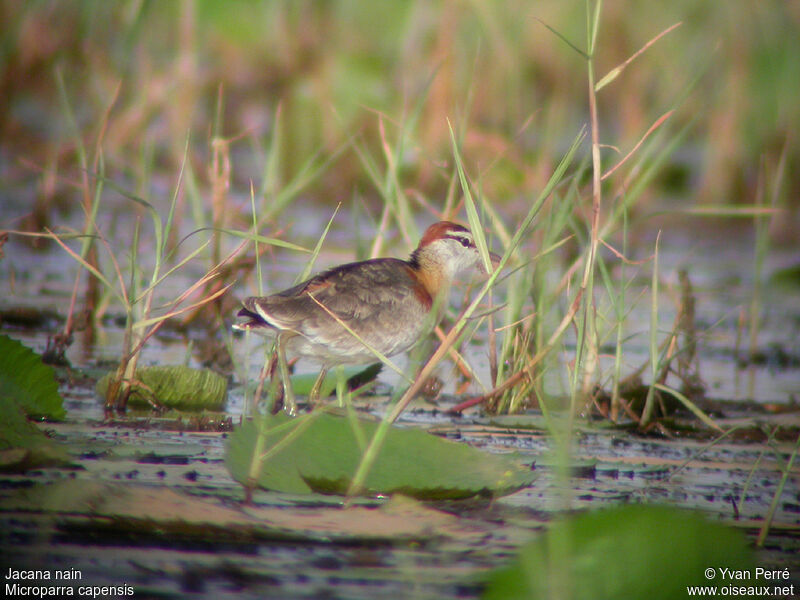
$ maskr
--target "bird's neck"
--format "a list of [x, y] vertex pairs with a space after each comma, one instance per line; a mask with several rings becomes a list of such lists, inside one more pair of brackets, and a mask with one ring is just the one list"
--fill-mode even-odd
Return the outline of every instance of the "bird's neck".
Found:
[[433, 300], [442, 295], [448, 293], [452, 282], [452, 279], [447, 269], [422, 249], [417, 249], [412, 254], [409, 263], [415, 274], [418, 280], [422, 284]]

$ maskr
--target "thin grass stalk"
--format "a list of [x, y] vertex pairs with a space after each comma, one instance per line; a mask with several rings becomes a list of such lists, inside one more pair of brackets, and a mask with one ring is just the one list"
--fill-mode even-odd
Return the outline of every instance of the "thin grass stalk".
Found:
[[[116, 396], [112, 398], [106, 397], [106, 410], [112, 409], [112, 404], [118, 409], [124, 409], [135, 381], [135, 374], [139, 353], [134, 353], [133, 349], [141, 340], [142, 333], [134, 328], [134, 323], [143, 316], [140, 309], [136, 312], [141, 303], [131, 303], [126, 311], [126, 332], [122, 350], [122, 360], [121, 364], [122, 376]], [[140, 273], [137, 259], [139, 248], [140, 221], [137, 216], [131, 251], [131, 257], [129, 290], [129, 295], [135, 298], [138, 294], [138, 284]]]
[[[599, 235], [599, 223], [602, 201], [602, 168], [600, 152], [599, 123], [595, 86], [594, 63], [595, 46], [599, 27], [599, 17], [603, 3], [598, 0], [595, 5], [595, 10], [593, 20], [589, 10], [590, 6], [587, 2], [587, 32], [588, 36], [587, 63], [588, 94], [591, 138], [592, 173], [592, 208], [590, 226], [590, 241], [581, 286], [585, 291], [583, 295], [584, 305], [579, 319], [578, 338], [576, 349], [576, 377], [582, 378], [581, 389], [582, 402], [587, 397], [593, 384], [593, 377], [597, 367], [598, 356], [594, 304], [594, 274]], [[573, 414], [577, 406], [577, 387], [573, 382], [572, 410]]]
[[334, 372], [336, 379], [335, 389], [336, 401], [336, 406], [339, 408], [345, 408], [347, 402], [346, 397], [347, 395], [346, 380], [342, 366], [340, 365], [335, 368]]
[[[101, 177], [94, 186], [94, 194], [91, 190], [90, 174], [86, 149], [79, 131], [73, 110], [69, 101], [61, 69], [56, 68], [56, 78], [59, 95], [71, 134], [75, 143], [81, 175], [81, 187], [83, 198], [82, 207], [85, 215], [84, 234], [80, 255], [89, 264], [98, 269], [99, 263], [96, 248], [93, 243], [93, 239], [89, 234], [93, 230], [102, 192], [102, 175], [104, 168], [102, 145], [108, 125], [110, 113], [119, 95], [122, 82], [118, 83], [101, 118], [99, 131], [96, 139], [92, 169], [94, 173], [100, 172]], [[85, 306], [94, 320], [99, 294], [96, 281], [88, 276], [84, 298]], [[80, 273], [77, 274], [63, 333], [64, 341], [68, 340], [72, 332], [74, 320], [74, 310]]]
[[[768, 219], [761, 217], [755, 217], [755, 255], [753, 275], [752, 295], [749, 312], [749, 356], [753, 357], [756, 353], [758, 344], [758, 335], [760, 327], [760, 315], [762, 307], [762, 284], [763, 266], [769, 248], [768, 229]], [[759, 209], [764, 207], [764, 167], [763, 160], [759, 172], [759, 179], [756, 194], [756, 205]]]
[[[567, 282], [571, 277], [569, 269], [563, 276], [561, 282], [554, 290], [550, 289], [547, 278], [554, 260], [552, 252], [566, 242], [569, 238], [556, 241], [565, 229], [570, 215], [578, 198], [577, 194], [571, 193], [561, 198], [554, 198], [550, 203], [550, 209], [547, 214], [547, 219], [540, 229], [543, 233], [541, 245], [544, 249], [539, 252], [532, 262], [532, 297], [536, 317], [533, 324], [532, 341], [534, 351], [538, 354], [544, 348], [552, 349], [559, 338], [550, 338], [551, 334], [546, 331], [547, 318], [558, 304], [557, 300], [566, 288]], [[518, 365], [517, 374], [525, 373], [532, 382], [542, 379], [538, 376], [547, 368], [544, 364], [529, 362], [526, 346], [523, 346], [524, 356], [514, 362]], [[538, 392], [539, 404], [543, 411], [547, 411], [545, 395]], [[501, 411], [505, 408], [501, 405]]]
[[228, 193], [230, 184], [231, 168], [229, 149], [230, 142], [220, 137], [214, 137], [211, 142], [212, 150], [212, 161], [209, 167], [209, 174], [212, 190], [211, 202], [212, 206], [212, 222], [213, 226], [212, 235], [213, 239], [212, 248], [212, 263], [219, 263], [221, 256], [221, 237], [218, 231], [225, 228], [225, 218]]
[[[95, 221], [100, 202], [103, 186], [101, 181], [95, 187], [95, 192], [90, 210], [85, 219], [83, 239], [81, 246], [80, 256], [83, 261], [96, 267], [98, 264], [98, 260], [94, 246], [91, 241], [93, 237], [91, 234], [95, 227]], [[76, 274], [65, 324], [62, 335], [65, 343], [70, 338], [74, 325], [74, 315], [82, 272], [79, 269]], [[104, 160], [99, 163], [101, 171], [104, 170]], [[87, 290], [86, 297], [92, 296], [87, 283]], [[97, 309], [98, 303], [94, 302], [94, 309]], [[90, 315], [91, 318], [95, 318], [95, 315]]]
[[197, 177], [190, 162], [186, 167], [185, 183], [186, 195], [187, 196], [192, 220], [197, 231], [204, 230], [209, 227], [205, 209], [205, 203], [197, 181]]
[[[488, 330], [488, 348], [489, 356], [490, 378], [490, 383], [492, 388], [496, 387], [498, 374], [498, 361], [497, 340], [493, 310], [488, 316], [487, 322]], [[488, 303], [490, 312], [493, 307], [493, 295], [491, 289], [488, 294]]]
[[659, 281], [658, 270], [659, 272], [658, 247], [660, 236], [660, 230], [656, 238], [653, 260], [653, 271], [651, 283], [650, 339], [649, 341], [651, 374], [652, 380], [646, 398], [640, 421], [640, 427], [645, 427], [649, 424], [653, 417], [655, 406], [655, 389], [661, 368], [660, 365], [660, 354], [658, 350], [657, 334], [658, 332], [658, 303]]
[[139, 246], [140, 223], [137, 219], [131, 253], [131, 279], [128, 296], [133, 299], [126, 311], [126, 335], [123, 343], [122, 376], [114, 397], [107, 395], [105, 408], [110, 409], [112, 401], [119, 408], [124, 408], [135, 378], [135, 373], [141, 349], [149, 336], [142, 326], [137, 327], [135, 323], [147, 321], [151, 312], [156, 284], [160, 279], [161, 266], [165, 256], [184, 168], [188, 151], [188, 144], [184, 150], [184, 159], [173, 196], [165, 227], [154, 207], [143, 199], [134, 197], [132, 198], [147, 208], [151, 215], [156, 245], [155, 262], [147, 289], [140, 296], [139, 287], [140, 271], [137, 261]]
[[796, 458], [800, 449], [800, 436], [798, 436], [794, 449], [786, 465], [782, 469], [783, 473], [775, 492], [756, 541], [756, 546], [760, 548], [763, 547], [778, 506], [779, 501], [789, 477]]
[[[309, 254], [311, 251], [304, 247], [276, 238], [264, 236], [259, 234], [255, 234], [251, 232], [239, 231], [231, 229], [225, 229], [221, 232], [243, 240], [246, 242], [257, 241], [262, 244], [270, 245]], [[192, 235], [210, 229], [205, 227], [204, 229], [196, 230], [188, 235]], [[262, 221], [259, 218], [259, 223]]]
[[[258, 479], [266, 462], [293, 442], [321, 415], [326, 411], [320, 410], [307, 415], [301, 419], [293, 419], [270, 428], [265, 425], [270, 418], [265, 416], [255, 421], [258, 428], [258, 433], [254, 447], [252, 458], [245, 487], [246, 493], [246, 503], [252, 503], [252, 492], [257, 486]], [[266, 447], [267, 435], [271, 432], [279, 432], [283, 430], [290, 430], [285, 435], [281, 436], [277, 442], [268, 448]]]
[[[592, 217], [590, 223], [590, 243], [584, 259], [584, 272], [573, 307], [579, 311], [575, 322], [577, 329], [574, 370], [571, 379], [570, 406], [564, 419], [548, 419], [548, 427], [554, 439], [555, 472], [559, 505], [562, 510], [569, 510], [572, 505], [572, 490], [569, 484], [572, 443], [572, 434], [578, 401], [578, 383], [581, 379], [585, 382], [589, 380], [594, 369], [591, 349], [585, 344], [592, 344], [593, 318], [593, 279], [601, 198], [598, 122], [594, 84], [593, 64], [595, 44], [597, 37], [601, 4], [599, 0], [594, 5], [595, 11], [593, 16], [591, 9], [592, 3], [586, 0], [586, 20], [587, 48], [586, 55], [589, 99], [591, 150], [593, 164], [592, 179]], [[570, 558], [574, 541], [568, 533], [550, 537], [548, 545], [549, 563], [547, 582], [550, 597], [559, 600], [572, 597], [572, 582], [569, 575]], [[580, 396], [586, 397], [586, 388]]]
[[[612, 382], [612, 388], [610, 406], [610, 417], [612, 422], [617, 422], [620, 414], [620, 387], [622, 364], [622, 351], [624, 336], [626, 289], [625, 275], [626, 271], [626, 262], [624, 258], [620, 263], [620, 271], [619, 278], [620, 282], [618, 294], [614, 300], [617, 321], [615, 353]], [[623, 220], [623, 241], [622, 251], [623, 257], [627, 257], [628, 210], [622, 212]]]
[[190, 133], [187, 133], [184, 143], [184, 147], [176, 184], [173, 193], [164, 228], [164, 232], [159, 251], [164, 258], [169, 257], [177, 246], [174, 242], [175, 221], [176, 211], [184, 184], [189, 154]]
[[[459, 351], [455, 348], [451, 347], [448, 353], [449, 358], [454, 364], [456, 368], [461, 374], [464, 377], [472, 380], [482, 386], [482, 384], [476, 372]], [[434, 328], [434, 333], [439, 342], [443, 342], [446, 337], [445, 333], [439, 325]], [[469, 339], [469, 334], [467, 334], [465, 339]]]
[[[255, 412], [255, 408], [258, 404], [263, 387], [263, 382], [268, 367], [266, 363], [262, 369], [256, 389], [255, 389], [251, 404], [246, 385], [244, 387], [244, 415], [249, 416], [254, 416]], [[256, 238], [253, 241], [254, 246], [255, 268], [257, 287], [257, 295], [263, 296], [263, 278], [261, 270], [259, 242]], [[253, 184], [251, 180], [250, 187], [250, 196], [252, 227], [252, 231], [254, 235], [258, 235], [258, 223]], [[250, 331], [248, 328], [245, 333], [245, 347], [250, 349]], [[246, 357], [246, 363], [244, 372], [245, 376], [249, 370], [249, 351]], [[265, 186], [267, 181], [265, 176]]]
[[[243, 242], [229, 253], [221, 262], [214, 266], [175, 299], [171, 302], [167, 312], [157, 317], [139, 319], [133, 326], [138, 329], [152, 327], [143, 338], [145, 341], [168, 319], [198, 308], [211, 301], [215, 300], [226, 292], [234, 284], [231, 283], [194, 303], [182, 308], [177, 308], [188, 298], [213, 279], [219, 276], [221, 268], [227, 264], [243, 251], [247, 242]], [[206, 247], [207, 242], [200, 247]]]
[[737, 431], [748, 427], [748, 425], [736, 425], [726, 430], [712, 440], [696, 450], [685, 460], [679, 465], [670, 471], [667, 477], [669, 479], [673, 478], [690, 464], [698, 459], [709, 450]]
[[[105, 412], [108, 417], [115, 408], [122, 408], [127, 401], [133, 381], [133, 373], [128, 369], [132, 358], [131, 351], [134, 337], [133, 324], [135, 319], [133, 313], [134, 305], [126, 299], [124, 306], [126, 317], [123, 338], [121, 359], [114, 376], [110, 381], [106, 392], [105, 403]], [[130, 255], [131, 264], [130, 273], [131, 278], [128, 286], [121, 282], [121, 290], [129, 290], [135, 294], [136, 290], [135, 286], [138, 279], [136, 272], [136, 252], [138, 243], [139, 225], [140, 221], [137, 217], [134, 232], [133, 249]], [[115, 261], [117, 272], [121, 279], [121, 272]]]
[[[476, 405], [490, 400], [511, 390], [526, 378], [534, 380], [535, 368], [552, 352], [562, 335], [573, 321], [581, 305], [582, 290], [579, 288], [575, 297], [572, 301], [569, 308], [555, 329], [548, 338], [536, 342], [535, 347], [538, 352], [531, 358], [525, 358], [525, 363], [494, 389], [482, 396], [463, 402], [450, 410], [457, 413]], [[574, 270], [578, 265], [577, 261], [572, 270], [563, 275], [562, 282], [558, 287], [557, 294], [562, 289]], [[564, 242], [560, 242], [555, 245], [542, 251], [539, 256], [545, 257]], [[537, 321], [537, 337], [540, 329], [544, 331], [540, 324], [542, 320], [540, 317]], [[541, 265], [537, 265], [537, 270], [541, 270]]]
[[408, 197], [400, 184], [398, 176], [399, 168], [399, 162], [405, 154], [410, 136], [416, 129], [427, 101], [431, 86], [435, 79], [437, 70], [434, 70], [427, 79], [422, 89], [417, 95], [417, 99], [408, 115], [404, 113], [402, 121], [397, 125], [398, 129], [397, 139], [393, 151], [387, 142], [383, 114], [379, 119], [379, 130], [382, 146], [387, 164], [386, 181], [392, 184], [386, 191], [392, 190], [390, 207], [394, 208], [401, 233], [406, 241], [410, 245], [420, 237], [416, 226]]
[[403, 135], [402, 126], [398, 141], [398, 147], [393, 150], [387, 140], [383, 114], [379, 115], [378, 122], [382, 149], [386, 166], [383, 173], [375, 160], [364, 145], [353, 139], [352, 145], [370, 179], [380, 195], [383, 202], [383, 208], [378, 229], [379, 233], [374, 239], [370, 252], [370, 257], [381, 255], [384, 238], [384, 232], [388, 229], [389, 219], [393, 215], [399, 227], [400, 232], [404, 240], [410, 245], [419, 237], [416, 226], [413, 220], [407, 198], [401, 189], [397, 173], [397, 153], [402, 151]]
[[327, 223], [315, 246], [312, 250], [309, 259], [306, 263], [303, 270], [295, 279], [294, 283], [297, 284], [308, 279], [314, 267], [314, 265], [320, 253], [332, 225], [341, 207], [341, 203], [338, 203]]
[[[362, 454], [366, 451], [368, 443], [367, 437], [364, 431], [357, 413], [353, 405], [353, 392], [347, 391], [343, 396], [346, 417], [350, 426], [359, 449]], [[337, 369], [337, 397], [339, 394], [339, 380], [341, 369]], [[344, 379], [342, 374], [342, 389], [344, 389]]]
[[[593, 280], [596, 256], [601, 202], [599, 127], [596, 103], [594, 72], [594, 56], [602, 3], [598, 0], [594, 5], [595, 11], [591, 13], [591, 2], [586, 1], [587, 34], [587, 75], [589, 87], [589, 102], [592, 166], [592, 214], [590, 229], [590, 242], [584, 266], [584, 272], [576, 300], [580, 299], [580, 313], [577, 320], [578, 332], [576, 343], [575, 372], [578, 379], [582, 371], [584, 384], [581, 396], [585, 398], [588, 392], [586, 386], [595, 369], [597, 350], [594, 346], [594, 313]], [[573, 379], [570, 407], [562, 428], [550, 422], [550, 430], [555, 434], [556, 474], [561, 509], [568, 510], [572, 505], [572, 489], [569, 484], [573, 429], [577, 403], [577, 378]], [[572, 596], [572, 582], [569, 576], [569, 567], [573, 541], [569, 535], [551, 536], [551, 568], [548, 579], [553, 598], [568, 598]]]
[[[228, 284], [215, 292], [188, 306], [178, 309], [179, 305], [209, 281], [219, 275], [219, 269], [239, 254], [247, 243], [243, 242], [227, 256], [224, 260], [209, 271], [173, 301], [170, 309], [163, 315], [153, 318], [141, 318], [137, 320], [132, 317], [131, 322], [132, 335], [123, 344], [124, 348], [131, 347], [129, 359], [123, 353], [123, 361], [129, 362], [133, 357], [133, 369], [142, 349], [151, 336], [155, 334], [168, 319], [200, 307], [215, 300], [226, 292], [233, 284]], [[131, 313], [139, 303], [129, 305]], [[132, 367], [126, 367], [126, 374]], [[128, 379], [132, 381], [132, 371]], [[121, 405], [124, 409], [124, 398]], [[147, 329], [139, 333], [133, 332]], [[136, 341], [132, 341], [135, 337]]]
[[[452, 126], [448, 118], [448, 124], [455, 163], [461, 185], [466, 210], [470, 227], [486, 273], [492, 273], [493, 267], [486, 239], [476, 205], [470, 190], [470, 185], [467, 179]], [[496, 341], [496, 335], [494, 329], [494, 317], [490, 313], [489, 320], [489, 355], [491, 386], [495, 388], [497, 381], [498, 364]], [[491, 288], [488, 292], [490, 311], [492, 306]], [[481, 207], [485, 206], [487, 202], [481, 202]], [[482, 199], [481, 194], [478, 199]]]
[[[273, 359], [276, 355], [276, 347], [274, 344], [270, 351], [264, 354], [264, 362], [260, 371], [250, 408], [252, 412], [246, 413], [250, 416], [255, 416], [255, 409], [260, 405], [266, 379], [270, 376], [274, 369], [274, 363]], [[268, 400], [272, 399], [274, 405], [274, 397], [277, 392], [277, 388], [273, 384], [269, 391]], [[248, 328], [247, 334], [251, 333]]]
[[595, 91], [598, 91], [616, 79], [632, 61], [637, 58], [662, 37], [671, 32], [684, 23], [677, 22], [664, 30], [654, 37], [649, 40], [645, 45], [629, 57], [623, 63], [612, 69], [599, 81], [595, 87]]
[[723, 428], [719, 425], [686, 396], [678, 391], [661, 383], [656, 383], [654, 387], [659, 390], [670, 394], [678, 400], [703, 423], [719, 432], [724, 432]]
[[455, 136], [452, 126], [448, 119], [448, 124], [453, 152], [455, 162], [464, 198], [464, 202], [470, 227], [475, 243], [480, 255], [484, 269], [486, 273], [492, 273], [493, 268], [486, 240], [475, 203], [473, 199], [463, 166]]
[[753, 291], [749, 313], [749, 353], [751, 358], [757, 353], [758, 335], [760, 327], [761, 300], [763, 289], [763, 268], [766, 257], [769, 251], [769, 216], [775, 213], [781, 188], [787, 157], [787, 147], [785, 143], [780, 157], [770, 199], [770, 208], [765, 207], [764, 194], [766, 165], [762, 162], [756, 198], [755, 235], [755, 253], [753, 283]]
[[[505, 318], [505, 324], [495, 332], [495, 336], [501, 329], [505, 332], [502, 342], [497, 367], [497, 379], [502, 381], [506, 373], [506, 363], [514, 365], [519, 355], [514, 351], [514, 338], [523, 320], [531, 315], [522, 318], [522, 312], [527, 295], [526, 291], [530, 289], [528, 283], [531, 267], [528, 263], [523, 270], [515, 274], [509, 281], [508, 292], [506, 297], [507, 307], [504, 312]], [[492, 385], [493, 388], [497, 386], [496, 380]]]
[[398, 161], [403, 154], [405, 145], [406, 130], [402, 123], [399, 129], [395, 150], [393, 151], [386, 138], [384, 119], [380, 117], [379, 122], [379, 131], [386, 164], [386, 169], [384, 185], [385, 197], [391, 199], [391, 206], [394, 210], [399, 229], [404, 239], [409, 245], [413, 244], [413, 240], [419, 239], [419, 234], [412, 213], [408, 198], [400, 185], [398, 173], [399, 168]]
[[445, 218], [452, 218], [451, 215], [458, 213], [458, 208], [456, 205], [456, 200], [457, 174], [453, 173], [449, 179], [442, 210], [442, 216]]
[[766, 453], [766, 447], [762, 447], [760, 452], [749, 471], [746, 479], [742, 487], [742, 489], [739, 495], [738, 510], [741, 512], [746, 502], [747, 493], [750, 487], [752, 481], [763, 460]]
[[259, 196], [264, 202], [261, 208], [262, 212], [267, 212], [273, 206], [281, 188], [281, 157], [282, 116], [283, 110], [280, 102], [275, 111], [272, 128], [272, 133], [267, 150], [267, 155], [264, 164], [261, 186], [259, 190]]
[[[590, 223], [590, 243], [585, 260], [583, 277], [573, 307], [581, 309], [576, 322], [577, 329], [574, 372], [571, 384], [570, 405], [565, 424], [561, 428], [548, 417], [548, 426], [554, 437], [556, 475], [561, 509], [568, 510], [572, 505], [572, 492], [568, 484], [573, 425], [578, 399], [578, 379], [583, 369], [584, 381], [588, 381], [594, 369], [592, 360], [584, 364], [584, 354], [588, 349], [585, 344], [587, 339], [591, 340], [591, 334], [587, 337], [587, 331], [592, 332], [593, 282], [594, 265], [597, 246], [597, 231], [601, 203], [599, 137], [599, 124], [597, 114], [593, 63], [596, 38], [599, 27], [600, 1], [595, 2], [595, 19], [591, 19], [591, 3], [587, 0], [586, 5], [587, 27], [587, 44], [586, 59], [589, 90], [589, 105], [592, 167], [592, 217]], [[569, 557], [571, 553], [571, 539], [567, 535], [550, 536], [551, 568], [548, 573], [548, 585], [553, 598], [564, 599], [572, 596], [572, 587], [568, 573]]]
[[390, 212], [390, 206], [388, 203], [384, 202], [379, 224], [369, 252], [369, 257], [373, 258], [377, 257], [381, 254], [381, 250], [383, 246], [385, 234], [388, 227]]

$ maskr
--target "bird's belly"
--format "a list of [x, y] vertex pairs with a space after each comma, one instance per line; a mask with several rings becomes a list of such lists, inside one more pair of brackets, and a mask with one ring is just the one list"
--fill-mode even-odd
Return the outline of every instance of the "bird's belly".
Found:
[[311, 359], [329, 366], [345, 364], [363, 364], [380, 360], [373, 350], [388, 357], [404, 352], [414, 345], [425, 331], [425, 318], [419, 318], [411, 320], [404, 318], [395, 318], [389, 323], [383, 322], [378, 326], [372, 327], [365, 325], [353, 329], [358, 338], [337, 323], [319, 330], [308, 330], [287, 340], [287, 349], [290, 353]]

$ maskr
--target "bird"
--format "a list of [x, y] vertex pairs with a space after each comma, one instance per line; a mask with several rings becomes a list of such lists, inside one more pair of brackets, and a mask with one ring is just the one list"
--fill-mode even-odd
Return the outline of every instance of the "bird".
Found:
[[[452, 283], [460, 275], [471, 270], [487, 273], [472, 233], [465, 227], [449, 221], [440, 221], [429, 226], [408, 259], [378, 258], [339, 265], [285, 290], [266, 296], [253, 296], [245, 298], [237, 315], [241, 320], [234, 328], [277, 338], [278, 363], [281, 370], [286, 410], [292, 414], [296, 406], [286, 364], [286, 353], [311, 359], [321, 365], [321, 371], [309, 395], [312, 406], [318, 398], [322, 383], [329, 369], [340, 365], [373, 363], [379, 354], [390, 357], [408, 350], [437, 324]], [[491, 264], [496, 267], [501, 257], [490, 252]]]

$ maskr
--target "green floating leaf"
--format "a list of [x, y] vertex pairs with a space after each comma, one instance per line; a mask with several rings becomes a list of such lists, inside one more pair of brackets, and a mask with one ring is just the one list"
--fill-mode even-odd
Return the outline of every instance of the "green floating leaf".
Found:
[[20, 406], [6, 399], [0, 399], [0, 472], [24, 472], [30, 469], [51, 466], [59, 466], [69, 464], [69, 458], [66, 449], [60, 446], [49, 438], [33, 424], [27, 420]]
[[66, 414], [52, 367], [44, 364], [39, 355], [19, 342], [5, 335], [0, 335], [0, 401], [12, 401], [19, 405], [30, 418], [45, 418], [55, 420], [62, 420]]
[[671, 507], [636, 505], [596, 511], [566, 518], [554, 523], [547, 532], [523, 548], [510, 566], [493, 572], [483, 600], [506, 600], [560, 597], [573, 600], [584, 599], [601, 600], [605, 599], [654, 600], [687, 597], [687, 586], [757, 585], [755, 581], [731, 582], [732, 572], [746, 572], [755, 579], [755, 557], [741, 532], [717, 523], [711, 523], [696, 513]]
[[[347, 384], [347, 388], [352, 390], [362, 386], [376, 379], [381, 370], [383, 365], [379, 362], [366, 367], [360, 366], [342, 367], [343, 376]], [[308, 395], [311, 391], [314, 384], [317, 378], [317, 374], [312, 373], [291, 375], [293, 390], [297, 395]], [[335, 391], [338, 377], [335, 369], [327, 374], [320, 388], [320, 398], [327, 398]]]
[[[201, 370], [179, 365], [177, 366], [147, 366], [137, 368], [129, 402], [129, 406], [150, 407], [156, 405], [167, 408], [197, 411], [202, 410], [219, 411], [224, 407], [227, 390], [227, 379], [218, 374], [206, 369]], [[96, 386], [96, 391], [101, 397], [105, 396], [112, 373], [108, 373], [100, 379]]]
[[[375, 433], [379, 423], [344, 418], [318, 412], [293, 419], [280, 415], [270, 416], [247, 422], [234, 430], [229, 439], [226, 455], [226, 464], [234, 479], [245, 485], [251, 485], [251, 473], [256, 473], [256, 484], [265, 489], [293, 493], [317, 492], [331, 494], [345, 494], [362, 456], [362, 447]], [[364, 494], [369, 495], [398, 493], [424, 500], [466, 498], [478, 495], [496, 496], [510, 493], [530, 484], [536, 476], [530, 469], [505, 456], [483, 452], [465, 444], [448, 441], [418, 429], [391, 427], [381, 450], [364, 484]], [[354, 434], [354, 425], [360, 431]]]
[[800, 289], [800, 264], [796, 264], [788, 267], [777, 270], [769, 277], [768, 283], [785, 289], [788, 291], [795, 291]]

